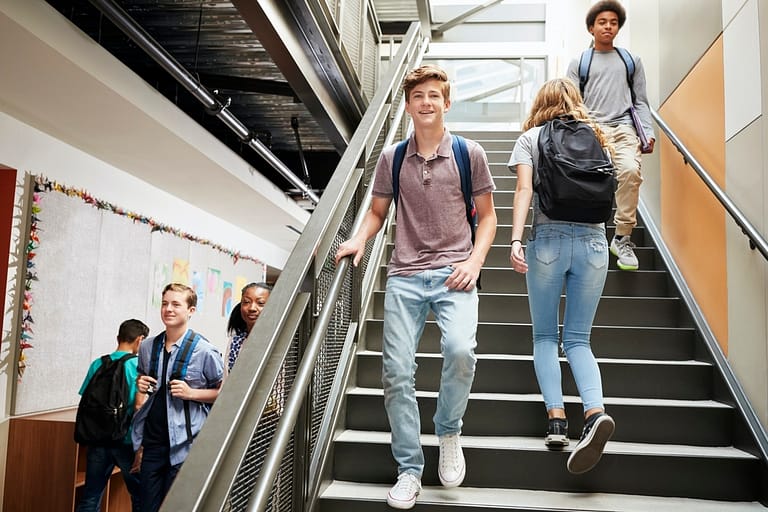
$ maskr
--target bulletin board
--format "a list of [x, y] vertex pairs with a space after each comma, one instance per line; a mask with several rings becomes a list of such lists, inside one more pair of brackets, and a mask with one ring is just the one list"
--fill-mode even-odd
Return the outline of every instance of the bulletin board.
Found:
[[78, 391], [92, 360], [115, 350], [117, 331], [122, 320], [137, 318], [150, 326], [151, 336], [161, 332], [160, 305], [162, 288], [171, 281], [191, 285], [198, 297], [197, 309], [190, 321], [190, 327], [204, 336], [223, 353], [227, 345], [226, 326], [231, 309], [240, 299], [240, 291], [246, 283], [266, 280], [266, 265], [259, 260], [156, 222], [152, 219], [91, 197], [85, 192], [36, 176], [30, 237], [27, 249], [27, 276], [22, 317], [20, 374], [16, 389], [14, 414], [32, 413], [78, 405]]

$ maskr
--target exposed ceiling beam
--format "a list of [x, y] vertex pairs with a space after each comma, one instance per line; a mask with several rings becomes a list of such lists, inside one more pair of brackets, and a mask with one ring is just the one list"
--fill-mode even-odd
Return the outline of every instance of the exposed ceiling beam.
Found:
[[428, 38], [431, 34], [431, 13], [430, 0], [416, 0], [417, 7], [422, 34], [424, 34]]
[[504, 0], [489, 0], [484, 3], [468, 10], [462, 14], [449, 21], [444, 23], [433, 29], [433, 35], [441, 35], [446, 31], [463, 23], [471, 17], [493, 6], [502, 2]]
[[363, 114], [365, 107], [360, 91], [353, 88], [355, 81], [350, 80], [340, 58], [341, 52], [337, 42], [326, 36], [329, 29], [325, 20], [318, 20], [305, 0], [232, 0], [234, 4], [287, 80], [299, 98], [305, 105], [340, 153], [345, 150], [352, 135]]
[[89, 0], [96, 7], [107, 17], [150, 57], [169, 73], [197, 99], [201, 102], [210, 113], [218, 118], [241, 138], [243, 143], [254, 150], [271, 166], [296, 187], [300, 189], [315, 205], [319, 202], [319, 196], [309, 188], [279, 159], [229, 110], [229, 99], [222, 103], [217, 97], [200, 84], [199, 80], [187, 70], [168, 52], [161, 46], [129, 15], [113, 0]]

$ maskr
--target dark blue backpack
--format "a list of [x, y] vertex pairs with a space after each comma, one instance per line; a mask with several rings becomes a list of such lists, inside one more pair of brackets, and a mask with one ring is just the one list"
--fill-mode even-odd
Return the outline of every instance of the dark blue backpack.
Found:
[[[471, 238], [473, 245], [475, 238], [475, 231], [477, 223], [477, 214], [472, 195], [472, 173], [470, 161], [465, 139], [458, 135], [452, 135], [453, 142], [452, 143], [453, 154], [459, 170], [460, 175], [462, 192], [464, 197], [466, 214], [471, 230]], [[399, 177], [400, 171], [406, 152], [409, 139], [405, 139], [398, 143], [393, 158], [392, 171], [393, 198], [396, 206], [399, 198]]]
[[[190, 329], [181, 344], [179, 355], [175, 359], [171, 374], [168, 380], [184, 380], [193, 351], [201, 336]], [[160, 354], [164, 347], [165, 331], [155, 337], [152, 348], [152, 355], [150, 363], [149, 375], [157, 380]], [[189, 401], [184, 400], [184, 408], [187, 434], [190, 444], [193, 438], [191, 427], [191, 419]]]

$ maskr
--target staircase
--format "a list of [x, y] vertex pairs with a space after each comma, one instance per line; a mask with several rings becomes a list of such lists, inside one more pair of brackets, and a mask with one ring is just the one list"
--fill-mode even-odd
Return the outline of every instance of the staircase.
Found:
[[[508, 261], [515, 178], [506, 167], [514, 141], [511, 133], [476, 132], [463, 134], [485, 146], [497, 186], [494, 196], [499, 224], [496, 237], [483, 271], [479, 318], [476, 374], [461, 436], [467, 463], [467, 478], [459, 489], [443, 489], [437, 477], [438, 447], [432, 424], [440, 375], [439, 331], [434, 321], [428, 321], [419, 350], [416, 381], [426, 462], [423, 485], [415, 510], [442, 512], [575, 510], [580, 511], [708, 511], [763, 510], [768, 490], [766, 467], [745, 432], [744, 422], [726, 392], [719, 371], [711, 363], [690, 317], [642, 224], [632, 232], [641, 268], [636, 272], [618, 271], [613, 257], [593, 328], [592, 343], [602, 374], [606, 408], [616, 421], [616, 431], [596, 469], [577, 477], [566, 471], [566, 461], [581, 432], [582, 407], [566, 361], [562, 359], [565, 398], [572, 443], [564, 452], [547, 451], [543, 443], [547, 417], [534, 374], [530, 322], [524, 276], [513, 272]], [[316, 509], [322, 512], [368, 512], [389, 510], [384, 497], [396, 478], [397, 469], [391, 455], [381, 382], [381, 345], [384, 286], [376, 290], [358, 349], [354, 380], [346, 395], [346, 416], [333, 445], [332, 479], [322, 490]], [[382, 284], [387, 270], [381, 267]]]

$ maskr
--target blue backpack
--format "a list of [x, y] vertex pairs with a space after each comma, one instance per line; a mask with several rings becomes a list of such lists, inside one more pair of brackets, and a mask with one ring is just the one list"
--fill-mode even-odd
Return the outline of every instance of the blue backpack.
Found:
[[[452, 135], [453, 142], [452, 143], [453, 154], [459, 170], [462, 191], [465, 203], [466, 216], [471, 228], [471, 238], [473, 245], [475, 238], [475, 231], [477, 223], [477, 214], [472, 195], [472, 190], [471, 165], [465, 139], [458, 135]], [[399, 177], [400, 171], [406, 152], [409, 139], [405, 139], [398, 143], [393, 157], [392, 170], [393, 197], [396, 207], [399, 197]]]
[[[175, 359], [171, 374], [168, 380], [184, 380], [193, 351], [201, 336], [190, 329], [181, 344], [179, 355]], [[160, 354], [164, 347], [165, 331], [155, 337], [152, 348], [152, 355], [150, 363], [149, 375], [157, 380]], [[191, 419], [189, 401], [184, 400], [184, 408], [187, 434], [190, 444], [193, 439], [191, 427]]]

